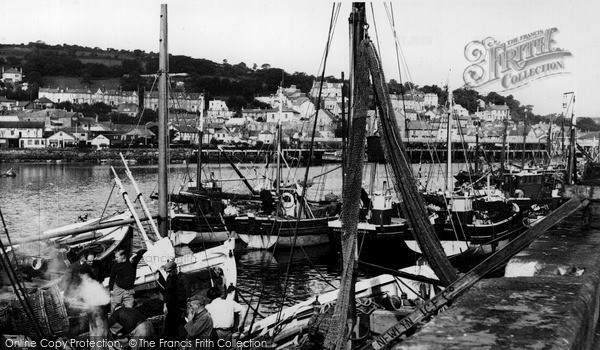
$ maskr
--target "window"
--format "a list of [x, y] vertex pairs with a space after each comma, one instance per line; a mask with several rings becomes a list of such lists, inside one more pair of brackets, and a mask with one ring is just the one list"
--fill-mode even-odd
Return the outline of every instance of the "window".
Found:
[[39, 145], [40, 144], [40, 140], [35, 140], [35, 145]]
[[27, 140], [27, 144], [30, 145], [34, 144], [33, 143], [33, 140]]

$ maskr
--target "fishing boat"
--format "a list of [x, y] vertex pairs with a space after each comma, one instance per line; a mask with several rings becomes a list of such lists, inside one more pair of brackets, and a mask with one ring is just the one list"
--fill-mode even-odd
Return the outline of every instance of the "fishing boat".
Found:
[[[520, 207], [516, 204], [509, 202], [501, 191], [491, 185], [491, 173], [487, 173], [487, 185], [482, 189], [476, 189], [473, 184], [463, 183], [461, 187], [456, 190], [452, 167], [452, 120], [456, 118], [453, 109], [453, 102], [452, 91], [449, 87], [447, 123], [447, 129], [446, 192], [428, 193], [424, 195], [427, 204], [429, 219], [437, 234], [447, 256], [456, 257], [464, 254], [479, 253], [488, 254], [515, 237], [523, 227]], [[406, 240], [407, 247], [418, 253], [423, 252], [415, 240]]]
[[[289, 248], [325, 244], [330, 241], [330, 233], [328, 225], [329, 217], [315, 217], [306, 199], [306, 186], [300, 186], [297, 182], [284, 188], [281, 178], [281, 160], [282, 156], [281, 145], [281, 118], [278, 118], [277, 133], [276, 170], [275, 191], [261, 191], [261, 197], [263, 204], [262, 212], [249, 212], [236, 218], [235, 230], [238, 237], [246, 244], [248, 249], [269, 249], [275, 246]], [[279, 92], [280, 99], [279, 113], [281, 117], [283, 108], [282, 91], [280, 87]]]

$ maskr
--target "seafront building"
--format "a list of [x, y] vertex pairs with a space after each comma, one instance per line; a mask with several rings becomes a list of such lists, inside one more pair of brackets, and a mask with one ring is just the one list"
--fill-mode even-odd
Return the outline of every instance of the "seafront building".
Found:
[[[316, 119], [316, 137], [322, 140], [340, 143], [343, 107], [348, 105], [347, 100], [342, 102], [341, 83], [325, 83], [322, 88], [316, 81], [307, 95], [293, 85], [281, 89], [279, 93], [266, 96], [257, 96], [256, 100], [268, 104], [271, 108], [255, 109], [243, 109], [237, 113], [230, 110], [225, 101], [217, 99], [208, 102], [206, 108], [203, 94], [195, 93], [174, 92], [169, 100], [169, 107], [181, 112], [168, 124], [175, 134], [173, 142], [193, 144], [198, 143], [198, 130], [203, 129], [203, 143], [229, 143], [253, 145], [258, 142], [269, 143], [281, 121], [284, 138], [299, 145], [304, 141], [308, 140]], [[106, 147], [113, 147], [134, 140], [138, 143], [148, 144], [153, 138], [152, 126], [121, 126], [108, 122], [100, 122], [77, 113], [51, 108], [57, 103], [68, 101], [74, 104], [101, 102], [113, 107], [115, 112], [131, 116], [139, 115], [140, 107], [155, 110], [158, 106], [158, 92], [123, 91], [116, 89], [72, 89], [66, 88], [41, 88], [35, 101], [24, 103], [0, 97], [0, 108], [5, 112], [0, 117], [0, 148], [12, 147], [17, 148], [60, 147], [85, 144]], [[464, 143], [466, 148], [473, 148], [479, 134], [479, 141], [497, 148], [503, 141], [504, 133], [508, 143], [522, 146], [524, 137], [528, 149], [546, 147], [549, 134], [553, 149], [563, 149], [562, 145], [568, 142], [568, 133], [563, 133], [558, 126], [542, 123], [527, 126], [511, 121], [508, 105], [482, 105], [476, 113], [470, 115], [467, 109], [459, 105], [454, 106], [455, 115], [451, 131], [452, 143]], [[392, 106], [404, 140], [414, 147], [423, 148], [432, 143], [445, 143], [447, 138], [447, 108], [439, 105], [437, 95], [416, 90], [406, 95], [391, 95]], [[596, 138], [582, 134], [581, 144], [584, 148], [597, 147]], [[369, 133], [376, 132], [375, 111], [369, 113]], [[321, 96], [318, 112], [316, 106], [320, 90]]]

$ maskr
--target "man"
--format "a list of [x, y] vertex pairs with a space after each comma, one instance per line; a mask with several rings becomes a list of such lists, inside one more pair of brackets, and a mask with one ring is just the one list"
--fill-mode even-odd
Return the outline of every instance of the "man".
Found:
[[208, 302], [207, 298], [201, 295], [196, 294], [188, 299], [187, 306], [187, 310], [186, 323], [184, 327], [187, 333], [187, 339], [192, 341], [191, 349], [211, 349], [216, 343], [212, 336], [213, 336], [213, 321], [205, 306]]
[[95, 254], [90, 252], [85, 255], [85, 264], [82, 265], [80, 272], [82, 275], [86, 274], [92, 279], [100, 283], [104, 280], [104, 273], [101, 262], [97, 260]]
[[246, 310], [245, 308], [233, 300], [233, 293], [234, 289], [232, 285], [228, 290], [228, 294], [226, 297], [222, 297], [222, 293], [219, 287], [212, 287], [207, 290], [207, 295], [211, 302], [205, 307], [211, 315], [213, 322], [213, 326], [216, 331], [217, 336], [220, 341], [220, 344], [231, 344], [232, 336], [234, 331], [235, 315], [238, 314], [238, 320], [241, 321]]
[[134, 298], [134, 284], [136, 276], [136, 270], [137, 264], [141, 258], [143, 251], [139, 251], [130, 261], [126, 256], [125, 250], [121, 249], [115, 252], [115, 260], [110, 269], [109, 278], [110, 276], [109, 287], [111, 299], [111, 311], [114, 311], [117, 304], [121, 303], [126, 307], [133, 308]]
[[[128, 343], [132, 350], [136, 350], [139, 349], [145, 345], [144, 340], [150, 340], [154, 335], [154, 329], [152, 323], [139, 310], [128, 307], [124, 307], [122, 303], [115, 304], [115, 309], [108, 320], [108, 326], [115, 335], [121, 338], [126, 337], [130, 338]], [[119, 331], [113, 331], [117, 329]]]
[[183, 273], [178, 272], [177, 265], [174, 261], [168, 261], [163, 268], [168, 275], [166, 281], [163, 296], [164, 301], [165, 323], [163, 329], [163, 337], [166, 339], [174, 339], [184, 337], [186, 334], [184, 329], [187, 306], [187, 300], [191, 295], [190, 283], [188, 277]]

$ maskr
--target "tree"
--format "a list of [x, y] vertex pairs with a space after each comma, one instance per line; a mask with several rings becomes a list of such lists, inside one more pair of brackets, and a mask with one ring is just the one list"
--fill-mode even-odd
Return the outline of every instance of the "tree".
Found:
[[255, 62], [253, 65], [253, 68], [251, 68], [255, 71], [256, 71], [258, 66]]
[[265, 63], [261, 65], [261, 69], [270, 69], [271, 67], [271, 65], [267, 63]]
[[460, 105], [468, 110], [472, 114], [477, 111], [478, 104], [478, 100], [481, 96], [474, 90], [469, 88], [463, 87], [453, 91], [453, 95], [455, 103]]
[[582, 131], [589, 132], [596, 131], [600, 131], [600, 126], [597, 122], [597, 121], [591, 118], [587, 117], [580, 117], [582, 118], [577, 118], [577, 127]]
[[244, 97], [240, 96], [231, 96], [227, 99], [226, 103], [230, 110], [239, 111], [244, 108], [246, 107], [247, 103], [246, 99]]

